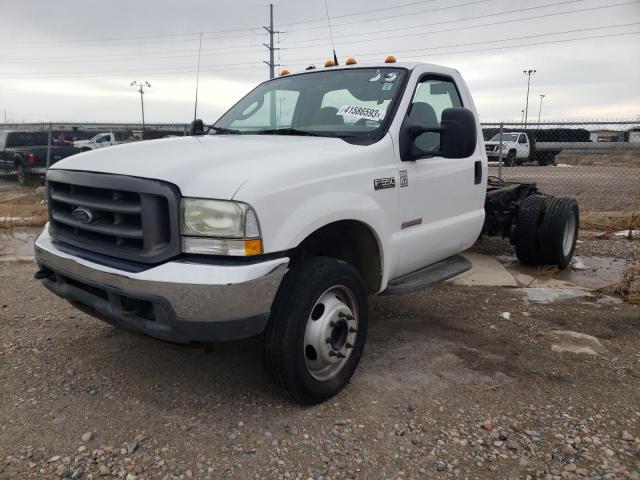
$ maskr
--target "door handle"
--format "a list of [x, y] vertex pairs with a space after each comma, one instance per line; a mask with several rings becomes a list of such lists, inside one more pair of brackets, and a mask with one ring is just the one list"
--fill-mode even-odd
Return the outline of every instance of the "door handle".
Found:
[[482, 163], [480, 160], [476, 160], [474, 166], [474, 184], [477, 185], [481, 183], [482, 181]]

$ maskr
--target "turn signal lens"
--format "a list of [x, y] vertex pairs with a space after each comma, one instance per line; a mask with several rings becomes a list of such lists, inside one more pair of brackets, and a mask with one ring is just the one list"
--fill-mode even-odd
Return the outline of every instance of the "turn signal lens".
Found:
[[385, 62], [386, 63], [396, 63], [397, 60], [395, 56], [391, 55], [390, 55], [386, 57]]
[[189, 254], [220, 255], [233, 256], [250, 256], [262, 254], [262, 239], [256, 239], [245, 240], [237, 239], [217, 239], [201, 237], [182, 237], [182, 252]]
[[252, 239], [250, 240], [245, 240], [244, 243], [245, 256], [259, 255], [263, 252], [262, 245], [262, 239]]

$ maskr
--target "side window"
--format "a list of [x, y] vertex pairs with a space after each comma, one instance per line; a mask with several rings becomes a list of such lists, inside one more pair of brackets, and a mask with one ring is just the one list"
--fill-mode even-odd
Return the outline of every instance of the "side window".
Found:
[[291, 127], [292, 120], [299, 94], [297, 91], [277, 90], [273, 92], [267, 92], [260, 102], [255, 102], [247, 107], [243, 112], [239, 112], [238, 118], [230, 124], [230, 128], [244, 127], [245, 128], [255, 128], [256, 130], [276, 128], [287, 128]]
[[[408, 116], [412, 122], [427, 127], [436, 127], [440, 125], [443, 111], [448, 108], [455, 107], [462, 107], [462, 103], [456, 87], [452, 80], [437, 78], [426, 79], [418, 84], [410, 108]], [[415, 140], [415, 146], [421, 150], [426, 152], [440, 149], [440, 133], [428, 132], [418, 136]]]
[[526, 144], [527, 142], [526, 138], [524, 134], [521, 134], [519, 137], [519, 143], [522, 144]]

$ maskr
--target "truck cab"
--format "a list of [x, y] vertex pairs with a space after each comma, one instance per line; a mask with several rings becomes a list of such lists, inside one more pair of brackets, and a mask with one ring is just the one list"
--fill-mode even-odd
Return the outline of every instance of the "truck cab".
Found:
[[501, 152], [502, 154], [502, 161], [505, 166], [521, 165], [529, 159], [532, 150], [528, 135], [524, 132], [509, 132], [495, 135], [489, 140], [485, 142], [486, 153], [490, 161], [498, 161]]
[[[473, 245], [485, 226], [485, 199], [487, 192], [487, 159], [473, 99], [458, 70], [425, 63], [397, 63], [392, 57], [380, 64], [332, 66], [287, 75], [260, 84], [211, 125], [193, 121], [190, 136], [134, 143], [85, 153], [58, 163], [48, 172], [49, 222], [35, 243], [38, 273], [45, 287], [90, 314], [117, 326], [174, 342], [210, 342], [261, 336], [267, 373], [280, 391], [302, 404], [320, 403], [340, 391], [349, 381], [362, 355], [367, 335], [369, 295], [401, 294], [426, 288], [467, 270], [472, 265], [458, 254]], [[503, 206], [496, 206], [501, 221], [491, 223], [491, 231], [512, 231]], [[509, 196], [536, 190], [509, 188]], [[505, 196], [495, 187], [492, 205]]]

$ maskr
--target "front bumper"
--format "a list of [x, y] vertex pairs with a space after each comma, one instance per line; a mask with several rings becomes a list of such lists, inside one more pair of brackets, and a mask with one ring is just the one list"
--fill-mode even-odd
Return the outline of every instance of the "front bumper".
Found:
[[127, 271], [104, 265], [70, 253], [51, 238], [46, 227], [35, 243], [35, 256], [40, 269], [38, 275], [45, 287], [89, 314], [115, 325], [165, 340], [182, 343], [221, 341], [250, 337], [261, 333], [266, 326], [272, 303], [288, 265], [288, 257], [252, 263], [220, 262], [216, 263], [196, 262], [192, 260], [175, 260], [139, 271]]

